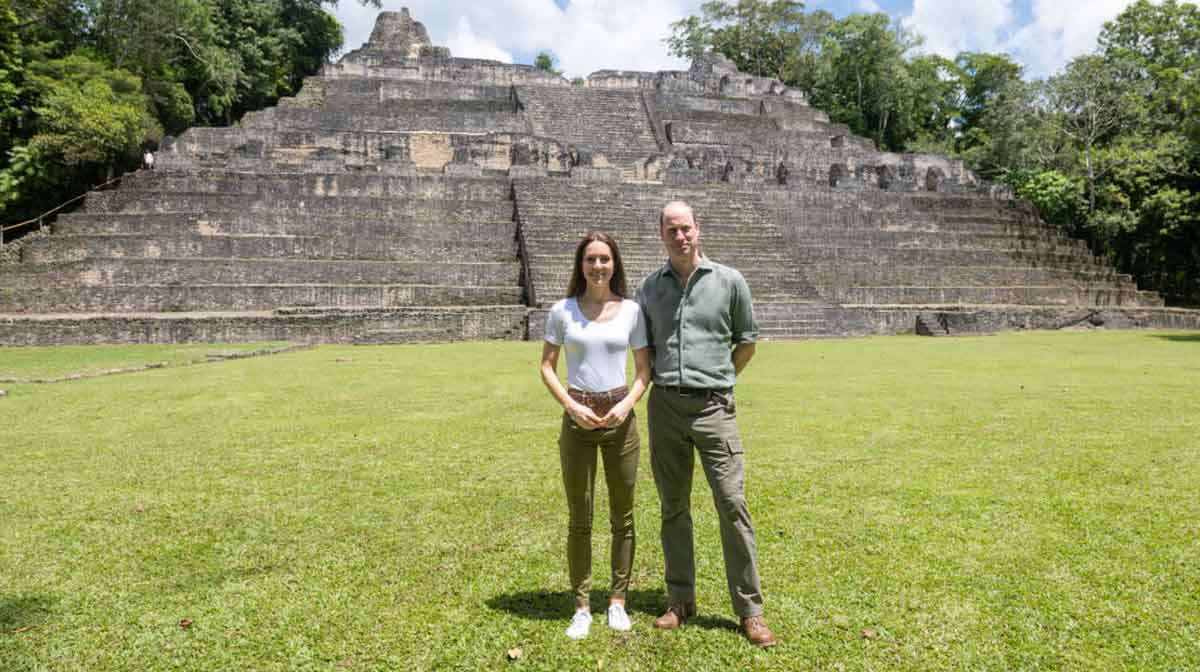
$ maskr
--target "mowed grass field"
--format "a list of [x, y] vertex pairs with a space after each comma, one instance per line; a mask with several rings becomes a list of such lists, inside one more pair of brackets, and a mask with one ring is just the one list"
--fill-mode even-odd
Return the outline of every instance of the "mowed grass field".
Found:
[[[0, 405], [0, 670], [351, 670], [404, 669], [675, 670], [1200, 670], [1200, 335], [1157, 332], [1107, 333], [1021, 333], [957, 339], [890, 338], [764, 343], [737, 387], [739, 419], [747, 446], [747, 492], [758, 535], [767, 617], [783, 643], [772, 651], [755, 651], [737, 634], [725, 587], [715, 513], [702, 477], [694, 493], [700, 617], [678, 632], [657, 633], [650, 624], [664, 604], [657, 504], [645, 442], [637, 498], [638, 547], [631, 603], [634, 631], [613, 635], [603, 623], [608, 561], [606, 495], [599, 483], [595, 531], [596, 619], [590, 638], [576, 643], [562, 636], [571, 610], [564, 555], [566, 523], [556, 443], [559, 413], [536, 377], [539, 343], [487, 343], [380, 347], [332, 347], [49, 385], [9, 384]], [[20, 378], [81, 367], [80, 349], [0, 349], [0, 369]], [[94, 348], [97, 361], [170, 360], [159, 352]]]

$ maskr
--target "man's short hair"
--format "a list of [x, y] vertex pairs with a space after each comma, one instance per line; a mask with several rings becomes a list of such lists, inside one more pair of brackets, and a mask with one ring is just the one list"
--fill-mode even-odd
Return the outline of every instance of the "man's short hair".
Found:
[[693, 221], [693, 224], [697, 223], [696, 217], [693, 209], [687, 202], [680, 200], [674, 200], [664, 205], [660, 211], [659, 224], [661, 229], [665, 222], [665, 211], [673, 206], [681, 206], [687, 210]]

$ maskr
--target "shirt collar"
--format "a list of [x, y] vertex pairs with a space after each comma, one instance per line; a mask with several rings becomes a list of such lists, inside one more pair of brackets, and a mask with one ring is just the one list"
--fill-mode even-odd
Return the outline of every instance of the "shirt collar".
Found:
[[[701, 253], [700, 259], [694, 272], [697, 272], [702, 270], [707, 271], [713, 270], [713, 262], [711, 262], [707, 256]], [[668, 259], [664, 264], [662, 273], [673, 275], [678, 282], [679, 278], [668, 258]]]

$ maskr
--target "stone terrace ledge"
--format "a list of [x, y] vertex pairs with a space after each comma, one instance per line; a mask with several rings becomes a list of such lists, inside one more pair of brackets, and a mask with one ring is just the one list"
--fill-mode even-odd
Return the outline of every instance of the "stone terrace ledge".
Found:
[[51, 230], [0, 249], [0, 345], [75, 343], [282, 340], [363, 343], [540, 338], [547, 306], [564, 293], [575, 243], [586, 230], [605, 230], [617, 235], [633, 283], [664, 262], [655, 218], [666, 200], [687, 199], [697, 210], [706, 254], [741, 270], [751, 287], [763, 338], [807, 338], [890, 333], [957, 334], [1013, 329], [1087, 327], [1200, 329], [1200, 311], [1171, 308], [1042, 219], [1006, 188], [980, 180], [961, 162], [939, 155], [885, 153], [808, 104], [802, 93], [775, 80], [742, 73], [724, 56], [703, 55], [685, 72], [596, 71], [580, 86], [531, 66], [452, 57], [406, 9], [380, 14], [370, 40], [306, 81], [300, 92], [273, 108], [249, 114], [234, 128], [194, 128], [161, 146], [157, 170], [127, 176], [119, 189], [89, 194], [84, 207], [55, 221]]

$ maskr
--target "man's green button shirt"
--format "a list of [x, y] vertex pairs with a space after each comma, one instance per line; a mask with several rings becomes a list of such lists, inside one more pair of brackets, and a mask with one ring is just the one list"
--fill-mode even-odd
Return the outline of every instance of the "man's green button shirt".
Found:
[[648, 276], [636, 296], [646, 318], [650, 343], [654, 350], [653, 383], [660, 385], [721, 389], [734, 387], [736, 376], [731, 356], [732, 345], [757, 341], [758, 328], [754, 319], [750, 291], [742, 275], [737, 270], [703, 258], [684, 288], [669, 262]]

